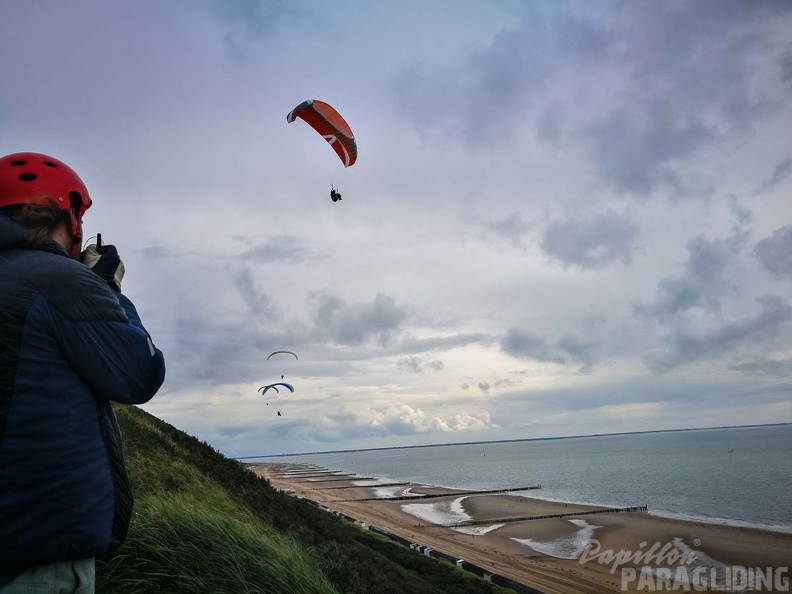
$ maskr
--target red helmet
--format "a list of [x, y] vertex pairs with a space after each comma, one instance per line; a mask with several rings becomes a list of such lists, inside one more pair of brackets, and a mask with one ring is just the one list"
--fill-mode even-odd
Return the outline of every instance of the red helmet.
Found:
[[71, 232], [79, 246], [82, 236], [80, 223], [85, 212], [91, 205], [91, 200], [86, 187], [77, 174], [63, 162], [43, 154], [35, 153], [16, 153], [0, 158], [0, 208], [12, 205], [28, 203], [46, 203], [51, 199], [62, 209], [68, 211], [73, 208], [77, 218], [70, 216]]

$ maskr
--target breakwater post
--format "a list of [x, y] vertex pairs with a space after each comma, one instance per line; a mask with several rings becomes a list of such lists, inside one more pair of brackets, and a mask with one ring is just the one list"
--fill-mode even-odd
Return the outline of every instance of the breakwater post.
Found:
[[[327, 490], [342, 489], [365, 488], [374, 488], [396, 486], [406, 486], [412, 484], [409, 482], [398, 482], [394, 483], [389, 483], [373, 485], [361, 485], [344, 486], [322, 487], [318, 487], [311, 489], [306, 490]], [[356, 500], [343, 500], [346, 501], [364, 501], [368, 499], [358, 499]], [[415, 497], [405, 497], [409, 499]]]
[[[315, 483], [331, 483], [334, 481], [370, 481], [377, 480], [372, 476], [357, 476], [353, 473], [347, 476], [334, 476], [333, 478], [325, 479], [320, 479], [317, 481], [312, 481]], [[369, 485], [363, 485], [365, 487]]]
[[607, 508], [595, 510], [554, 514], [549, 514], [534, 516], [528, 516], [508, 518], [499, 518], [483, 520], [471, 520], [450, 524], [422, 524], [422, 527], [435, 527], [450, 528], [496, 524], [548, 519], [556, 519], [570, 517], [593, 515], [609, 513], [647, 513], [648, 507], [644, 505], [619, 508]]
[[303, 479], [324, 477], [328, 477], [351, 476], [350, 474], [339, 471], [327, 471], [329, 472], [324, 472], [312, 474], [303, 474], [292, 476], [281, 475], [281, 478], [285, 480], [290, 479]]
[[[424, 500], [433, 498], [448, 497], [471, 496], [490, 494], [497, 494], [541, 489], [541, 485], [534, 486], [502, 489], [479, 491], [463, 491], [443, 493], [423, 494], [419, 494], [406, 496], [388, 497], [377, 497], [358, 499], [342, 500], [346, 502], [376, 501]], [[372, 485], [372, 487], [387, 486], [385, 485]]]

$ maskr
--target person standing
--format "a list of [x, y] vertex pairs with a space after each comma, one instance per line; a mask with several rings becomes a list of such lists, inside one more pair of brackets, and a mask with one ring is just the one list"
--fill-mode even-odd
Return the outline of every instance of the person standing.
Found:
[[82, 217], [92, 202], [85, 184], [69, 166], [54, 158], [39, 153], [17, 153], [0, 158], [0, 594], [14, 594], [40, 591], [94, 593], [95, 560], [121, 545], [127, 534], [134, 499], [124, 466], [121, 437], [111, 402], [130, 405], [146, 403], [157, 393], [165, 378], [164, 355], [153, 343], [130, 300], [120, 292], [125, 268], [115, 246], [89, 246], [82, 254]]

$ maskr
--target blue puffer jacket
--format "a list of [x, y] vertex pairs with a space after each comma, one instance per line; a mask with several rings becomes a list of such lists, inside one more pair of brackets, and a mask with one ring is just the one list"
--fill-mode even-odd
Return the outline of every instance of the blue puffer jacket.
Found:
[[106, 283], [82, 264], [69, 258], [64, 249], [51, 239], [34, 248], [20, 248], [24, 229], [0, 212], [0, 586], [31, 565], [100, 556], [124, 542], [131, 516], [132, 494], [124, 467], [121, 438], [111, 403], [140, 404], [150, 400], [164, 381], [165, 369], [163, 354], [154, 346], [132, 303], [122, 294], [111, 292]]

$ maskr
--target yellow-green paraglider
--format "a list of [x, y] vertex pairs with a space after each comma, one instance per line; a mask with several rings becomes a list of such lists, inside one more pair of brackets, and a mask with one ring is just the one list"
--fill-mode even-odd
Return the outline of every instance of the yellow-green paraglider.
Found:
[[294, 356], [294, 358], [298, 360], [298, 357], [294, 352], [286, 350], [276, 350], [271, 353], [268, 356], [266, 360], [268, 360], [272, 357], [277, 354], [289, 354], [293, 356]]

